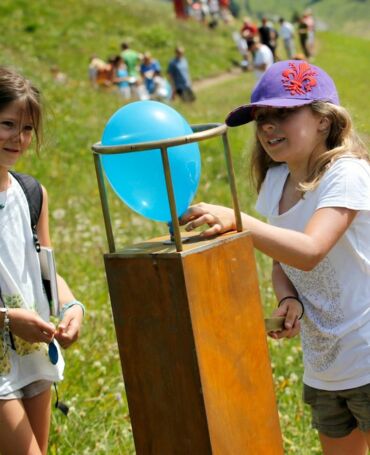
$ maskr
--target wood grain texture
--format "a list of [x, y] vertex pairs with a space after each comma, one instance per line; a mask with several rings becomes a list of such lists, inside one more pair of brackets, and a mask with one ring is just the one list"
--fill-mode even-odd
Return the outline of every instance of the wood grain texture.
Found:
[[203, 252], [187, 256], [184, 260], [185, 278], [206, 410], [213, 455], [254, 454], [282, 454], [283, 451], [265, 330], [252, 242], [248, 235]]

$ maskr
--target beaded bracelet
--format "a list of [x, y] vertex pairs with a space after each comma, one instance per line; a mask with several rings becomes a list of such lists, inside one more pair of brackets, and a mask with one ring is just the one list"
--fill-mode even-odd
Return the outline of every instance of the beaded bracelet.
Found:
[[305, 310], [304, 311], [304, 306], [301, 300], [296, 296], [286, 296], [279, 301], [278, 306], [279, 308], [283, 302], [288, 299], [293, 299], [299, 302], [302, 308], [302, 312], [298, 320], [301, 320], [304, 314]]
[[62, 306], [59, 317], [60, 320], [63, 320], [65, 313], [67, 310], [76, 305], [80, 307], [82, 309], [83, 315], [84, 317], [85, 313], [85, 306], [80, 302], [76, 300], [73, 300]]

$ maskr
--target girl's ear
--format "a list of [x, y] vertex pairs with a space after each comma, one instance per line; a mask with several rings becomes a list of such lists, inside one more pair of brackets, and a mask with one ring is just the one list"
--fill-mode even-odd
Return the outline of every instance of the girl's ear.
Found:
[[331, 122], [328, 117], [324, 116], [320, 118], [320, 120], [318, 128], [320, 132], [329, 132], [330, 126], [331, 126]]

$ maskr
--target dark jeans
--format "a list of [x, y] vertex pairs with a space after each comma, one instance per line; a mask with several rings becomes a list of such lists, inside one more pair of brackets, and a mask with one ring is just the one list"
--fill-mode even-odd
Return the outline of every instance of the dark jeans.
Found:
[[184, 102], [191, 102], [195, 101], [196, 98], [194, 93], [192, 89], [189, 87], [187, 87], [183, 89], [177, 89], [176, 92], [181, 98]]

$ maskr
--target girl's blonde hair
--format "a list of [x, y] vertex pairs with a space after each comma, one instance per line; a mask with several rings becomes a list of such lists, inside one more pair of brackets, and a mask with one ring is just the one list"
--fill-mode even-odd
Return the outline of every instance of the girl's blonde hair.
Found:
[[[370, 164], [370, 159], [365, 145], [353, 129], [351, 117], [344, 107], [321, 101], [314, 101], [310, 106], [314, 114], [327, 117], [330, 123], [326, 139], [326, 144], [327, 150], [318, 157], [314, 162], [310, 163], [311, 170], [305, 182], [301, 182], [298, 189], [303, 193], [307, 191], [312, 191], [317, 187], [324, 173], [332, 163], [343, 155], [349, 156], [367, 160]], [[252, 151], [251, 162], [251, 172], [252, 180], [258, 192], [260, 189], [267, 172], [270, 167], [277, 166], [281, 164], [273, 161], [265, 151], [256, 135], [256, 142]]]
[[40, 147], [42, 134], [42, 115], [41, 98], [39, 90], [27, 79], [12, 69], [0, 66], [0, 111], [6, 108], [11, 102], [18, 101], [24, 103], [24, 114], [29, 115], [32, 121], [32, 125], [34, 129], [36, 142], [36, 150], [38, 151]]

